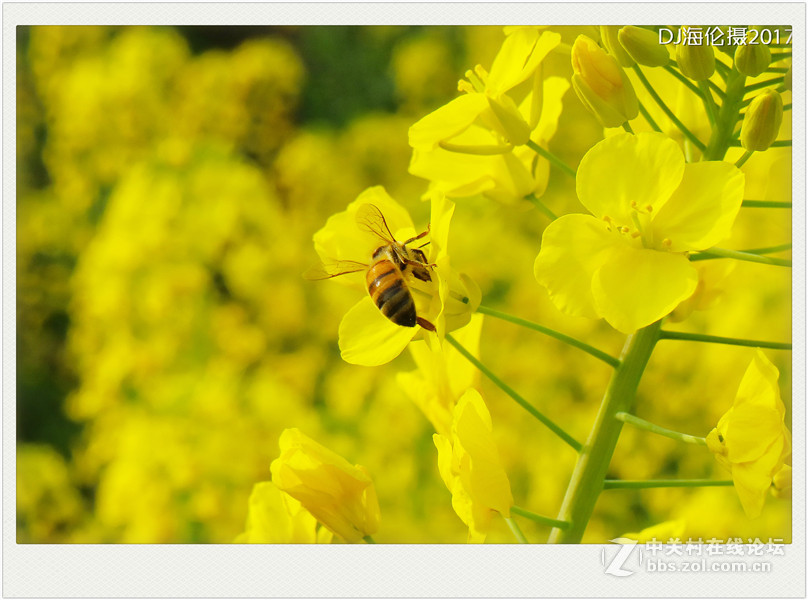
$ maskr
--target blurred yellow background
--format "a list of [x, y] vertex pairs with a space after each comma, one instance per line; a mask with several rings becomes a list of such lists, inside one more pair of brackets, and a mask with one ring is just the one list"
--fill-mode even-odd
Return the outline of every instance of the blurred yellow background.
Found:
[[[292, 28], [36, 27], [19, 29], [17, 63], [17, 541], [23, 543], [228, 543], [243, 531], [251, 486], [268, 478], [281, 430], [292, 426], [370, 472], [379, 497], [382, 521], [375, 541], [383, 543], [464, 543], [467, 532], [438, 473], [432, 426], [396, 382], [396, 373], [415, 368], [408, 352], [382, 368], [359, 367], [342, 362], [336, 343], [339, 321], [357, 297], [341, 286], [303, 280], [301, 274], [316, 261], [311, 235], [367, 187], [380, 184], [412, 213], [417, 228], [425, 227], [430, 207], [420, 199], [428, 183], [408, 174], [408, 126], [456, 95], [456, 80], [474, 63], [489, 64], [504, 39], [500, 27], [302, 27]], [[604, 323], [563, 316], [532, 275], [546, 218], [527, 202], [508, 207], [477, 198], [458, 201], [449, 242], [453, 263], [480, 284], [485, 304], [558, 329], [617, 355], [625, 338]], [[577, 438], [585, 440], [611, 373], [608, 366], [559, 342], [490, 318], [482, 325], [481, 358], [491, 369]], [[760, 519], [747, 520], [732, 488], [605, 491], [583, 540], [597, 543], [671, 519], [685, 518], [687, 537], [790, 539], [791, 502], [770, 498]], [[666, 427], [703, 437], [730, 406], [753, 349], [664, 341], [657, 347], [640, 387], [636, 414]], [[517, 506], [555, 516], [575, 462], [576, 454], [486, 380], [480, 382]], [[723, 301], [676, 326], [684, 330], [780, 341], [791, 340], [790, 270], [740, 262], [729, 275]], [[625, 427], [609, 475], [625, 479], [726, 476], [707, 451]], [[570, 91], [551, 150], [574, 166], [604, 132]], [[790, 211], [743, 209], [730, 248], [765, 247], [790, 241]], [[572, 179], [554, 172], [543, 200], [558, 214], [582, 212]], [[770, 180], [769, 160], [784, 147], [753, 157], [743, 170], [759, 170], [766, 188], [757, 199], [790, 200], [790, 180]], [[790, 423], [790, 352], [765, 351], [781, 372], [780, 384]], [[570, 76], [569, 55], [549, 58], [548, 74]], [[506, 523], [498, 519], [488, 541], [512, 543]], [[523, 522], [529, 540], [546, 540], [547, 528]], [[567, 44], [586, 28], [558, 28]]]

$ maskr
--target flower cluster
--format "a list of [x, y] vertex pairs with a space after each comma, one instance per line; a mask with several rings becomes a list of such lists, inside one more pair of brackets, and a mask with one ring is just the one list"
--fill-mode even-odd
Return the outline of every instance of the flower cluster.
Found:
[[[785, 49], [660, 43], [652, 27], [585, 27], [276, 29], [212, 51], [173, 28], [28, 28], [18, 38], [18, 369], [17, 534], [20, 542], [402, 543], [539, 541], [602, 542], [629, 530], [624, 538], [790, 536], [791, 450], [788, 360], [790, 296], [791, 51]], [[648, 487], [632, 505], [618, 488]], [[719, 400], [741, 380], [731, 409]], [[679, 486], [654, 489], [660, 478], [680, 478]], [[586, 447], [595, 444], [603, 461], [588, 461]], [[699, 27], [685, 26], [673, 33], [689, 39]], [[694, 444], [698, 451], [679, 452], [676, 443]], [[711, 430], [706, 438], [675, 432]], [[695, 479], [713, 472], [724, 481]]]

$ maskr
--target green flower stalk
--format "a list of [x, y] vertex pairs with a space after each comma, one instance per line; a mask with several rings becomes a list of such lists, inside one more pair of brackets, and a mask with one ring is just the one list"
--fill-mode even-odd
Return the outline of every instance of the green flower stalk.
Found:
[[665, 66], [670, 60], [670, 55], [666, 46], [659, 43], [658, 35], [650, 30], [634, 26], [624, 26], [618, 33], [619, 42], [632, 59], [641, 65], [652, 67], [658, 67]]
[[783, 114], [783, 103], [780, 94], [774, 90], [767, 89], [753, 100], [744, 118], [741, 130], [741, 145], [748, 151], [763, 151], [769, 148], [776, 139], [782, 122]]

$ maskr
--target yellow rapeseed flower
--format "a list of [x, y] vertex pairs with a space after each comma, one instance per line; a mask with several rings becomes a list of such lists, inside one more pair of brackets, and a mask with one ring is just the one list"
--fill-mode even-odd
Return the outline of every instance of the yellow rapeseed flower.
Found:
[[636, 135], [624, 134], [611, 137], [598, 143], [582, 158], [575, 183], [580, 201], [594, 216], [578, 214], [565, 215], [551, 223], [544, 232], [541, 250], [535, 262], [535, 276], [547, 289], [555, 305], [566, 314], [604, 319], [621, 332], [630, 333], [665, 316], [697, 289], [698, 273], [687, 257], [687, 252], [707, 249], [729, 236], [743, 198], [744, 176], [737, 168], [725, 162], [702, 162], [687, 165], [676, 143], [662, 134], [646, 133]]
[[[780, 472], [791, 453], [791, 435], [785, 424], [785, 407], [781, 399], [778, 384], [779, 372], [762, 351], [758, 349], [741, 382], [733, 405], [706, 438], [708, 446], [720, 464], [731, 472], [735, 487], [745, 512], [751, 519], [759, 516], [774, 478]], [[781, 478], [782, 483], [786, 475], [782, 473]]]
[[[520, 28], [508, 35], [494, 60], [489, 74], [480, 64], [466, 72], [467, 79], [459, 82], [458, 89], [466, 93], [421, 119], [409, 129], [410, 146], [419, 151], [431, 151], [441, 144], [455, 144], [454, 138], [477, 122], [498, 135], [501, 141], [497, 146], [518, 145], [526, 143], [541, 114], [541, 85], [540, 68], [543, 60], [560, 42], [560, 34], [547, 31], [543, 32], [530, 28]], [[532, 107], [527, 120], [520, 113], [517, 103], [508, 92], [533, 77]]]
[[[384, 217], [390, 233], [398, 242], [416, 236], [416, 231], [406, 210], [388, 195], [382, 186], [366, 189], [345, 210], [330, 217], [325, 226], [314, 235], [315, 248], [327, 272], [347, 269], [356, 271], [341, 279], [363, 290], [363, 298], [346, 313], [339, 326], [339, 342], [342, 358], [348, 362], [368, 366], [374, 366], [386, 363], [398, 356], [417, 335], [422, 335], [420, 326], [408, 327], [398, 325], [385, 317], [370, 297], [365, 279], [366, 267], [372, 263], [375, 250], [388, 243], [356, 221], [359, 210], [365, 204], [376, 206]], [[464, 326], [480, 302], [480, 291], [470, 279], [452, 271], [447, 250], [449, 226], [455, 205], [442, 194], [434, 193], [432, 199], [429, 244], [424, 250], [428, 263], [436, 266], [430, 269], [431, 281], [423, 281], [407, 274], [405, 282], [414, 299], [416, 315], [435, 326], [437, 339], [441, 339], [446, 332]]]
[[[431, 347], [424, 341], [415, 341], [410, 344], [409, 349], [418, 368], [414, 372], [398, 373], [397, 379], [401, 386], [429, 420], [440, 435], [449, 436], [451, 432], [453, 410], [457, 402], [466, 390], [477, 385], [479, 378], [479, 371], [455, 349], [446, 345], [436, 348]], [[461, 345], [474, 355], [478, 356], [483, 315], [475, 314], [468, 325], [457, 331], [454, 336]]]
[[271, 482], [260, 482], [254, 486], [249, 499], [249, 508], [244, 532], [235, 539], [235, 543], [272, 544], [279, 543], [331, 543], [332, 532], [323, 527], [318, 530], [317, 521], [296, 499], [282, 492]]
[[[428, 148], [414, 148], [409, 170], [414, 175], [427, 179], [432, 182], [432, 188], [443, 192], [449, 197], [465, 197], [481, 194], [498, 201], [510, 203], [520, 200], [530, 193], [540, 196], [545, 192], [549, 178], [549, 162], [527, 146], [501, 146], [497, 134], [480, 122], [474, 122], [452, 139], [451, 144], [446, 143]], [[562, 99], [570, 84], [561, 77], [550, 77], [541, 82], [541, 106], [538, 120], [530, 134], [530, 139], [543, 148], [555, 134], [562, 107]], [[519, 106], [519, 112], [525, 120], [530, 119], [534, 106], [534, 93], [532, 90]]]
[[452, 494], [452, 506], [458, 515], [469, 528], [468, 542], [473, 543], [484, 542], [494, 512], [498, 512], [505, 517], [509, 517], [513, 499], [508, 478], [501, 464], [492, 433], [491, 417], [481, 395], [475, 389], [468, 389], [459, 401], [453, 412], [453, 421], [450, 435], [433, 434], [433, 439], [438, 451], [438, 465], [442, 479]]
[[279, 439], [281, 454], [271, 465], [272, 481], [278, 488], [293, 497], [321, 523], [331, 531], [349, 542], [356, 542], [378, 530], [380, 518], [379, 506], [374, 485], [366, 469], [359, 465], [353, 465], [343, 458], [293, 428], [284, 430]]

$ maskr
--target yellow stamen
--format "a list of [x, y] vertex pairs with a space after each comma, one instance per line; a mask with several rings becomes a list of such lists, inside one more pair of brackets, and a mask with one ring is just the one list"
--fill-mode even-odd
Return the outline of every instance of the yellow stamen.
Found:
[[485, 85], [475, 73], [471, 70], [467, 70], [465, 73], [465, 77], [470, 81], [474, 88], [474, 90], [481, 93], [485, 91]]
[[672, 241], [668, 238], [666, 238], [662, 240], [662, 245], [669, 248], [672, 246]]
[[474, 67], [474, 71], [477, 75], [482, 81], [482, 82], [486, 83], [488, 78], [488, 74], [486, 70], [482, 67], [483, 66], [479, 64]]
[[464, 80], [459, 80], [457, 88], [459, 92], [470, 93], [474, 93], [475, 91], [472, 85], [468, 81]]

